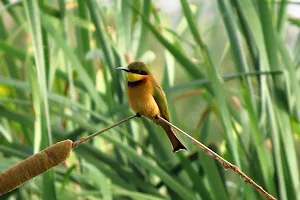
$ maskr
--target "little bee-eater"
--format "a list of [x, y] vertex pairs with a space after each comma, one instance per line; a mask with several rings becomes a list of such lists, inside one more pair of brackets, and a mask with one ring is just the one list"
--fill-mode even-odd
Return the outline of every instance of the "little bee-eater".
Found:
[[166, 98], [165, 94], [159, 85], [154, 78], [149, 69], [143, 62], [133, 62], [127, 66], [129, 67], [121, 67], [117, 68], [127, 72], [128, 85], [127, 86], [127, 91], [129, 99], [129, 103], [133, 111], [140, 115], [144, 116], [157, 124], [163, 128], [167, 135], [172, 145], [173, 153], [181, 149], [186, 149], [184, 145], [180, 142], [174, 133], [169, 125], [165, 123], [156, 116], [158, 115], [165, 119], [169, 121], [169, 116]]

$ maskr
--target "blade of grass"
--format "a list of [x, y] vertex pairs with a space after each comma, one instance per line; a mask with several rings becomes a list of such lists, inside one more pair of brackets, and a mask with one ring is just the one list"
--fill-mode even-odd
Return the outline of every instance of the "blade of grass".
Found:
[[[81, 59], [82, 61], [83, 59], [83, 65], [85, 66], [88, 73], [92, 80], [96, 79], [95, 78], [95, 73], [93, 63], [90, 61], [85, 59], [85, 57], [82, 57], [88, 53], [91, 48], [90, 43], [91, 38], [89, 29], [87, 29], [83, 27], [77, 27], [77, 35], [76, 33], [77, 39], [77, 47], [79, 56], [82, 56]], [[83, 1], [78, 1], [78, 14], [83, 23], [81, 23], [82, 25], [86, 24], [90, 22], [88, 19], [88, 13], [86, 3]], [[73, 15], [71, 16], [75, 16], [77, 15]]]
[[287, 199], [286, 189], [286, 185], [284, 177], [283, 166], [283, 161], [281, 155], [280, 139], [278, 123], [276, 119], [275, 110], [276, 109], [270, 97], [268, 97], [267, 102], [268, 119], [270, 120], [270, 125], [269, 123], [270, 128], [273, 152], [275, 167], [276, 165], [276, 173], [278, 181], [279, 186], [279, 195], [280, 199]]
[[[182, 170], [186, 171], [192, 182], [194, 191], [200, 195], [201, 199], [209, 200], [214, 198], [211, 197], [214, 196], [214, 192], [210, 192], [208, 188], [205, 183], [204, 177], [200, 177], [202, 176], [196, 170], [191, 161], [180, 152], [178, 152], [178, 157], [179, 157], [184, 169]], [[219, 189], [221, 188], [216, 187], [210, 187], [215, 189], [213, 190], [224, 191]], [[207, 163], [203, 161], [203, 165], [207, 165]], [[227, 195], [223, 196], [224, 200], [226, 199], [225, 196]], [[224, 193], [220, 192], [220, 196], [221, 195]], [[210, 180], [210, 178], [207, 179]]]
[[283, 30], [282, 31], [284, 23], [287, 13], [287, 11], [288, 1], [286, 0], [281, 0], [279, 4], [280, 4], [278, 9], [279, 9], [277, 21], [277, 29], [280, 34]]
[[[240, 22], [241, 30], [244, 36], [244, 40], [245, 39], [248, 46], [248, 49], [251, 56], [253, 66], [255, 70], [259, 70], [259, 58], [257, 46], [255, 43], [253, 34], [251, 31], [251, 29], [246, 19], [246, 17], [243, 13], [242, 11], [241, 4], [238, 0], [231, 0], [231, 2], [233, 6], [236, 11]], [[259, 77], [258, 80], [259, 82]]]
[[296, 66], [295, 62], [294, 64], [288, 50], [284, 45], [282, 40], [279, 35], [279, 34], [276, 33], [275, 35], [277, 46], [283, 62], [288, 73], [288, 77], [285, 79], [289, 81], [286, 83], [287, 89], [287, 96], [288, 94], [290, 112], [295, 112], [298, 119], [300, 119], [300, 104], [295, 101], [294, 99], [300, 99], [300, 88], [298, 82], [296, 70], [295, 66]]
[[[300, 98], [300, 91], [299, 93], [300, 88], [298, 83], [298, 79], [296, 75], [297, 74], [296, 70], [295, 65], [292, 61], [291, 57], [286, 47], [285, 48], [281, 39], [277, 33], [276, 35], [277, 42], [283, 63], [284, 63], [289, 75], [286, 79], [288, 80], [287, 86], [291, 91], [287, 92], [291, 95], [289, 97], [290, 113], [296, 114], [297, 119], [300, 119], [299, 113], [300, 109], [300, 104], [294, 100]], [[285, 129], [281, 131], [282, 135], [282, 140], [284, 144], [285, 152], [287, 156], [288, 167], [290, 175], [292, 179], [292, 186], [294, 195], [297, 196], [297, 188], [299, 188], [299, 175], [298, 171], [299, 167], [296, 161], [297, 160], [296, 155], [296, 150], [294, 144], [293, 133], [290, 131], [287, 132]], [[284, 119], [278, 121], [286, 121], [286, 127], [290, 123], [287, 119], [287, 113], [278, 115], [279, 116], [286, 116]]]
[[112, 200], [113, 198], [111, 189], [111, 185], [109, 182], [109, 181], [105, 175], [100, 171], [96, 168], [96, 166], [89, 164], [87, 164], [87, 163], [83, 165], [88, 169], [87, 177], [90, 181], [91, 180], [96, 183], [96, 184], [100, 189], [102, 194], [103, 200]]
[[[135, 57], [135, 60], [139, 60], [144, 53], [148, 50], [148, 46], [149, 32], [144, 22], [141, 26], [139, 42]], [[143, 11], [142, 11], [145, 18], [145, 20], [149, 21], [150, 16], [151, 12], [151, 0], [144, 0], [143, 3]]]
[[[20, 70], [20, 66], [19, 66], [17, 61], [11, 56], [12, 51], [5, 51], [3, 56], [2, 58], [4, 63], [1, 63], [1, 68], [4, 75], [17, 79], [21, 77], [23, 70]], [[15, 32], [10, 31], [9, 34], [4, 21], [6, 19], [5, 18], [0, 18], [0, 39], [1, 39], [7, 42], [7, 44], [9, 43], [11, 39], [10, 38], [12, 34], [13, 36]], [[16, 90], [13, 88], [11, 88], [12, 92], [11, 93], [11, 97], [19, 99], [27, 99], [26, 95], [22, 91]], [[32, 143], [32, 135], [28, 137], [28, 131], [22, 127], [21, 127], [24, 134], [27, 142], [30, 144]], [[9, 48], [5, 50], [11, 50], [13, 49]], [[7, 45], [3, 45], [6, 46], [7, 48]], [[26, 110], [26, 108], [23, 109]]]
[[[33, 102], [36, 114], [36, 124], [35, 130], [37, 131], [35, 137], [38, 140], [35, 140], [35, 152], [37, 152], [42, 146], [42, 150], [47, 147], [52, 143], [52, 139], [50, 122], [49, 107], [47, 97], [47, 90], [48, 92], [46, 81], [45, 60], [43, 48], [43, 39], [40, 20], [40, 14], [37, 2], [30, 0], [24, 2], [26, 13], [27, 18], [29, 23], [30, 32], [33, 38], [34, 54], [36, 69], [37, 74], [34, 73], [30, 75], [38, 82], [32, 82], [32, 84], [37, 84], [38, 87], [33, 86]], [[44, 199], [56, 199], [54, 172], [52, 171], [43, 174], [43, 195]], [[46, 134], [41, 134], [46, 131]]]
[[248, 111], [249, 121], [251, 129], [252, 140], [254, 141], [255, 146], [258, 156], [259, 164], [261, 171], [262, 176], [267, 188], [268, 189], [270, 193], [275, 194], [275, 188], [273, 174], [274, 173], [273, 162], [269, 159], [271, 156], [268, 152], [264, 144], [264, 139], [260, 130], [259, 124], [258, 120], [256, 116], [255, 110], [252, 103], [250, 98], [249, 97], [250, 94], [245, 92], [244, 94], [245, 104], [247, 108]]
[[[218, 0], [219, 9], [227, 31], [227, 34], [230, 40], [232, 53], [234, 61], [235, 61], [236, 70], [239, 74], [240, 73], [244, 72], [245, 73], [249, 72], [249, 68], [247, 63], [246, 60], [245, 53], [242, 46], [241, 39], [238, 32], [237, 25], [234, 18], [233, 13], [234, 13], [231, 7], [229, 6], [227, 1], [223, 0]], [[254, 95], [252, 86], [249, 78], [245, 78], [244, 80], [241, 80], [242, 84], [245, 84], [245, 87], [242, 88], [246, 89], [250, 94], [250, 99]], [[255, 105], [253, 100], [251, 100], [253, 103]]]
[[[272, 19], [269, 8], [268, 2], [265, 0], [258, 0], [257, 3], [258, 3], [259, 13], [264, 41], [265, 46], [269, 64], [272, 70], [281, 70], [279, 65], [279, 61], [277, 56], [273, 56], [277, 54], [277, 47], [276, 40], [274, 33], [275, 33], [273, 26]], [[274, 77], [275, 87], [280, 87], [280, 83], [279, 82], [281, 78], [279, 77]]]
[[285, 112], [284, 107], [279, 107], [278, 105], [276, 114], [278, 125], [279, 130], [280, 128], [280, 138], [282, 145], [283, 153], [282, 154], [283, 160], [282, 158], [283, 163], [282, 164], [285, 171], [286, 169], [285, 178], [287, 184], [288, 182], [287, 188], [286, 186], [288, 200], [289, 199], [300, 199], [298, 195], [297, 187], [298, 189], [299, 187], [299, 173], [298, 169], [299, 169], [297, 162], [297, 155], [294, 141], [293, 136], [293, 134], [290, 122], [290, 117], [289, 117], [287, 112]]
[[[170, 51], [170, 52], [183, 67], [184, 67], [191, 77], [198, 78], [203, 78], [205, 77], [203, 73], [201, 73], [196, 64], [195, 64], [185, 55], [173, 44], [166, 39], [166, 38], [162, 36], [155, 26], [150, 23], [134, 6], [131, 6], [134, 12], [138, 14], [142, 20], [145, 25], [152, 33], [161, 44]], [[207, 87], [210, 92], [211, 90], [208, 85]]]
[[212, 87], [218, 104], [219, 112], [222, 122], [223, 127], [226, 134], [226, 140], [228, 143], [229, 150], [233, 158], [234, 162], [237, 166], [241, 167], [240, 158], [239, 160], [237, 145], [233, 135], [233, 130], [232, 125], [230, 119], [230, 115], [222, 86], [219, 77], [218, 72], [211, 59], [210, 54], [207, 47], [203, 42], [198, 31], [197, 25], [194, 21], [188, 2], [185, 0], [181, 0], [182, 9], [188, 23], [190, 30], [195, 40], [199, 46], [202, 54], [205, 60], [205, 64]]
[[3, 5], [0, 10], [0, 14], [2, 14], [2, 12], [7, 11], [11, 16], [14, 20], [16, 24], [20, 25], [22, 22], [21, 17], [19, 12], [17, 12], [14, 8], [19, 5], [17, 4], [20, 2], [11, 2], [8, 0], [2, 0]]
[[120, 187], [113, 185], [112, 187], [112, 191], [117, 195], [129, 197], [133, 199], [139, 200], [143, 199], [144, 200], [166, 200], [166, 198], [158, 197], [151, 195], [146, 194], [138, 192], [130, 191], [131, 190], [126, 190]]
[[209, 184], [213, 191], [218, 191], [216, 192], [212, 192], [214, 199], [229, 199], [227, 190], [226, 185], [224, 185], [220, 175], [217, 167], [217, 163], [211, 158], [210, 158], [202, 153], [200, 155], [202, 162], [203, 160], [203, 165], [204, 171], [207, 177]]
[[[29, 22], [29, 27], [33, 40], [34, 51], [35, 65], [36, 63], [37, 80], [34, 76], [34, 71], [32, 70], [33, 74], [31, 74], [32, 80], [36, 80], [31, 84], [36, 84], [37, 88], [33, 85], [33, 102], [36, 115], [36, 124], [35, 130], [37, 131], [35, 137], [37, 139], [35, 142], [35, 152], [37, 152], [40, 148], [44, 149], [52, 144], [52, 139], [50, 122], [49, 107], [47, 97], [47, 90], [48, 92], [46, 81], [45, 58], [43, 46], [43, 41], [45, 40], [42, 35], [41, 25], [40, 18], [40, 13], [37, 2], [33, 0], [28, 0], [23, 2], [25, 9], [27, 18]], [[56, 199], [54, 172], [52, 171], [43, 174], [43, 198], [46, 200], [52, 200]]]
[[8, 130], [1, 124], [0, 125], [0, 132], [3, 137], [10, 143], [12, 142], [12, 137]]
[[100, 28], [101, 22], [101, 18], [99, 15], [100, 11], [97, 2], [93, 0], [87, 0], [86, 3], [90, 12], [92, 21], [95, 26], [98, 38], [97, 41], [99, 41], [100, 44], [102, 48], [105, 58], [105, 59], [110, 70], [112, 70], [113, 65], [114, 66], [112, 58], [112, 54], [108, 45], [107, 39], [105, 37], [101, 27]]
[[97, 107], [97, 109], [101, 109], [100, 103], [101, 101], [99, 97], [95, 91], [97, 91], [88, 75], [78, 59], [67, 45], [63, 38], [60, 36], [54, 28], [52, 24], [50, 19], [45, 15], [43, 15], [41, 19], [43, 28], [46, 30], [48, 34], [52, 36], [53, 39], [63, 52], [68, 59], [74, 69], [78, 72], [79, 76], [79, 77], [93, 99]]
[[[102, 166], [103, 166], [103, 162], [109, 166], [113, 166], [114, 169], [120, 178], [124, 179], [125, 183], [127, 180], [131, 180], [132, 185], [145, 192], [158, 196], [160, 195], [156, 189], [152, 186], [146, 182], [135, 175], [133, 173], [130, 169], [124, 167], [118, 162], [111, 163], [111, 161], [108, 162], [107, 157], [105, 154], [103, 158], [103, 156], [101, 152], [90, 145], [83, 144], [80, 148], [75, 148], [75, 152], [84, 157], [88, 162], [92, 163], [97, 166]], [[106, 173], [107, 177], [109, 174]], [[102, 169], [102, 167], [98, 168]]]
[[3, 40], [0, 39], [0, 47], [5, 53], [10, 55], [11, 56], [15, 57], [21, 60], [25, 60], [26, 56], [26, 52], [23, 51], [9, 44], [8, 43], [7, 41]]
[[[97, 1], [93, 0], [89, 0], [87, 1], [86, 1], [91, 17], [91, 19], [96, 29], [97, 37], [96, 36], [97, 41], [102, 48], [104, 55], [106, 63], [103, 62], [103, 68], [108, 67], [112, 80], [112, 86], [109, 85], [108, 81], [106, 81], [107, 93], [106, 95], [110, 95], [113, 96], [113, 94], [117, 93], [119, 98], [119, 102], [121, 103], [122, 101], [122, 97], [120, 94], [122, 90], [120, 82], [120, 80], [117, 74], [116, 67], [114, 61], [112, 58], [114, 53], [110, 50], [113, 49], [113, 45], [109, 46], [109, 39], [105, 35], [106, 29], [102, 28], [101, 24], [105, 24], [104, 19], [101, 20], [101, 11], [97, 2]], [[113, 102], [109, 101], [112, 108]]]
[[[132, 47], [130, 44], [132, 43], [132, 39], [131, 37], [132, 33], [131, 32], [132, 28], [131, 27], [132, 15], [132, 11], [128, 5], [125, 1], [120, 1], [119, 9], [119, 13], [118, 11], [117, 14], [119, 17], [116, 18], [117, 22], [116, 23], [117, 27], [116, 30], [118, 37], [118, 46], [117, 48], [121, 55], [126, 56], [126, 54], [131, 53], [132, 51]], [[136, 2], [137, 4], [139, 3], [137, 2]], [[132, 0], [127, 0], [130, 1]]]
[[[258, 71], [256, 72], [242, 73], [238, 73], [230, 74], [222, 76], [222, 80], [227, 81], [228, 81], [241, 78], [241, 76], [254, 76], [273, 75], [281, 75], [284, 73], [281, 71]], [[165, 89], [165, 93], [174, 92], [191, 88], [195, 88], [195, 86], [205, 84], [210, 84], [210, 80], [206, 78], [205, 79], [195, 80], [182, 84], [177, 85], [170, 88]]]

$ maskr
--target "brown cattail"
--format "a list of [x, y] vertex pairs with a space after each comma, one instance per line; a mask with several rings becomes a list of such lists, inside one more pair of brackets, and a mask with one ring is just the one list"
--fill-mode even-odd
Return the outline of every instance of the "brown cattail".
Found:
[[31, 156], [23, 161], [15, 165], [9, 169], [0, 174], [0, 195], [8, 192], [18, 187], [34, 177], [43, 173], [47, 171], [53, 167], [65, 161], [69, 156], [71, 152], [73, 142], [70, 140], [65, 140], [55, 144], [36, 154]]
[[119, 122], [108, 127], [89, 136], [81, 138], [81, 139], [75, 142], [68, 140], [61, 141], [32, 156], [17, 164], [4, 172], [0, 174], [0, 195], [8, 192], [18, 187], [34, 177], [39, 175], [47, 171], [53, 167], [65, 161], [69, 156], [73, 148], [75, 148], [83, 143], [87, 142], [94, 137], [106, 131], [119, 125], [132, 119], [133, 118], [137, 117], [137, 114], [127, 118], [120, 121]]

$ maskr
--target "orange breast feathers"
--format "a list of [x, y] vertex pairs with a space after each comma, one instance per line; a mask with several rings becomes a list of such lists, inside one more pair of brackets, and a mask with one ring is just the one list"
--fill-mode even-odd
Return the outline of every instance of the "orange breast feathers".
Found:
[[146, 76], [145, 76], [141, 82], [137, 85], [133, 86], [128, 86], [127, 90], [129, 99], [129, 103], [133, 111], [140, 114], [150, 118], [153, 118], [155, 115], [160, 114], [159, 108], [153, 97], [153, 90], [152, 85], [150, 79], [150, 77]]

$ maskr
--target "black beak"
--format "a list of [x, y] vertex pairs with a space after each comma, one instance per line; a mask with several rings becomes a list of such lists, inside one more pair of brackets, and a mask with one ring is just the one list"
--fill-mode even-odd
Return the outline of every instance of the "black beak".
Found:
[[126, 67], [119, 67], [117, 69], [126, 71], [127, 72], [131, 72], [129, 71], [131, 70]]

